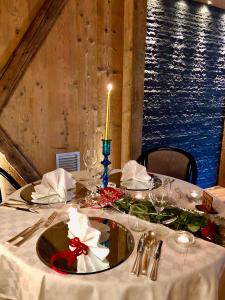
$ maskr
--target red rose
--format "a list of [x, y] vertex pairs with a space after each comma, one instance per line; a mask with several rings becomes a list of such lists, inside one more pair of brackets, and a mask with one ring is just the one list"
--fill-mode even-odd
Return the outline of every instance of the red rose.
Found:
[[201, 232], [202, 236], [211, 241], [214, 241], [216, 232], [216, 224], [209, 221], [207, 225], [201, 229]]

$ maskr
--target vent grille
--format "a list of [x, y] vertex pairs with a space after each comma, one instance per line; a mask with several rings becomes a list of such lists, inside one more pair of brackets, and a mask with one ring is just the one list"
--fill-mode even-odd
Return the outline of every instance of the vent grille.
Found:
[[56, 164], [57, 168], [62, 168], [69, 172], [78, 171], [80, 170], [80, 152], [70, 152], [66, 153], [62, 153], [56, 154]]

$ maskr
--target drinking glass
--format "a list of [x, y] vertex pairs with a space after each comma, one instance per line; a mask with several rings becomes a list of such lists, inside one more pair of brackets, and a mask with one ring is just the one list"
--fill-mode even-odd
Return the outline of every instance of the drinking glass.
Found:
[[83, 156], [83, 160], [89, 175], [91, 175], [91, 171], [94, 167], [97, 162], [97, 153], [96, 149], [87, 149]]
[[130, 207], [128, 218], [128, 220], [129, 228], [134, 231], [141, 232], [146, 230], [149, 224], [148, 223], [150, 220], [150, 214], [148, 211], [147, 207], [144, 206], [139, 204], [132, 204]]
[[67, 201], [67, 189], [65, 187], [61, 187], [60, 190], [60, 194], [58, 194], [55, 196], [54, 197], [50, 197], [48, 203], [50, 208], [59, 209], [63, 208], [65, 205]]
[[88, 175], [88, 183], [87, 188], [93, 192], [96, 190], [94, 182], [94, 168], [97, 162], [97, 153], [96, 149], [87, 149], [83, 155], [83, 159]]
[[171, 204], [174, 203], [173, 196], [173, 194], [172, 185], [175, 180], [175, 179], [170, 177], [166, 177], [162, 179], [162, 186], [164, 187], [166, 196], [168, 199], [168, 200]]
[[165, 186], [163, 185], [157, 189], [149, 191], [149, 196], [150, 200], [152, 203], [156, 211], [157, 215], [157, 223], [160, 223], [160, 214], [164, 209], [167, 206], [168, 202], [167, 192]]

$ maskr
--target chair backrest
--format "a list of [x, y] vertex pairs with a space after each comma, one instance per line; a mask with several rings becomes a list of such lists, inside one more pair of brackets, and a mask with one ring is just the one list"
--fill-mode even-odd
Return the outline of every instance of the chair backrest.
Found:
[[[0, 167], [0, 175], [1, 175], [16, 189], [22, 188], [21, 187], [21, 186], [7, 171]], [[2, 198], [1, 191], [0, 189], [0, 203], [2, 202]]]
[[158, 147], [152, 148], [142, 154], [136, 161], [141, 164], [146, 166], [147, 171], [161, 174], [173, 177], [187, 181], [196, 184], [197, 180], [197, 165], [195, 160], [193, 156], [189, 153], [181, 149], [173, 147], [168, 146], [164, 147]]

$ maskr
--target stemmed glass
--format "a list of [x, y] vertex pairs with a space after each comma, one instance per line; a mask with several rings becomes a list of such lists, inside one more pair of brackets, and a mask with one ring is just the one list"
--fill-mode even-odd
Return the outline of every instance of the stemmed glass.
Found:
[[83, 155], [83, 160], [87, 170], [88, 173], [91, 177], [91, 172], [97, 162], [97, 153], [96, 149], [87, 149], [85, 153]]
[[164, 209], [167, 206], [168, 202], [167, 193], [166, 189], [164, 185], [162, 185], [162, 186], [157, 189], [156, 189], [149, 191], [149, 197], [156, 211], [157, 215], [157, 223], [160, 223], [160, 214]]
[[95, 176], [94, 172], [94, 168], [97, 162], [97, 150], [95, 149], [87, 149], [85, 153], [83, 155], [83, 159], [88, 175], [88, 184], [87, 188], [92, 191], [93, 193], [95, 188], [94, 183], [94, 178]]
[[59, 189], [59, 193], [53, 197], [49, 199], [49, 203], [48, 203], [50, 208], [58, 209], [62, 209], [65, 205], [67, 201], [67, 189], [63, 186], [62, 185]]

